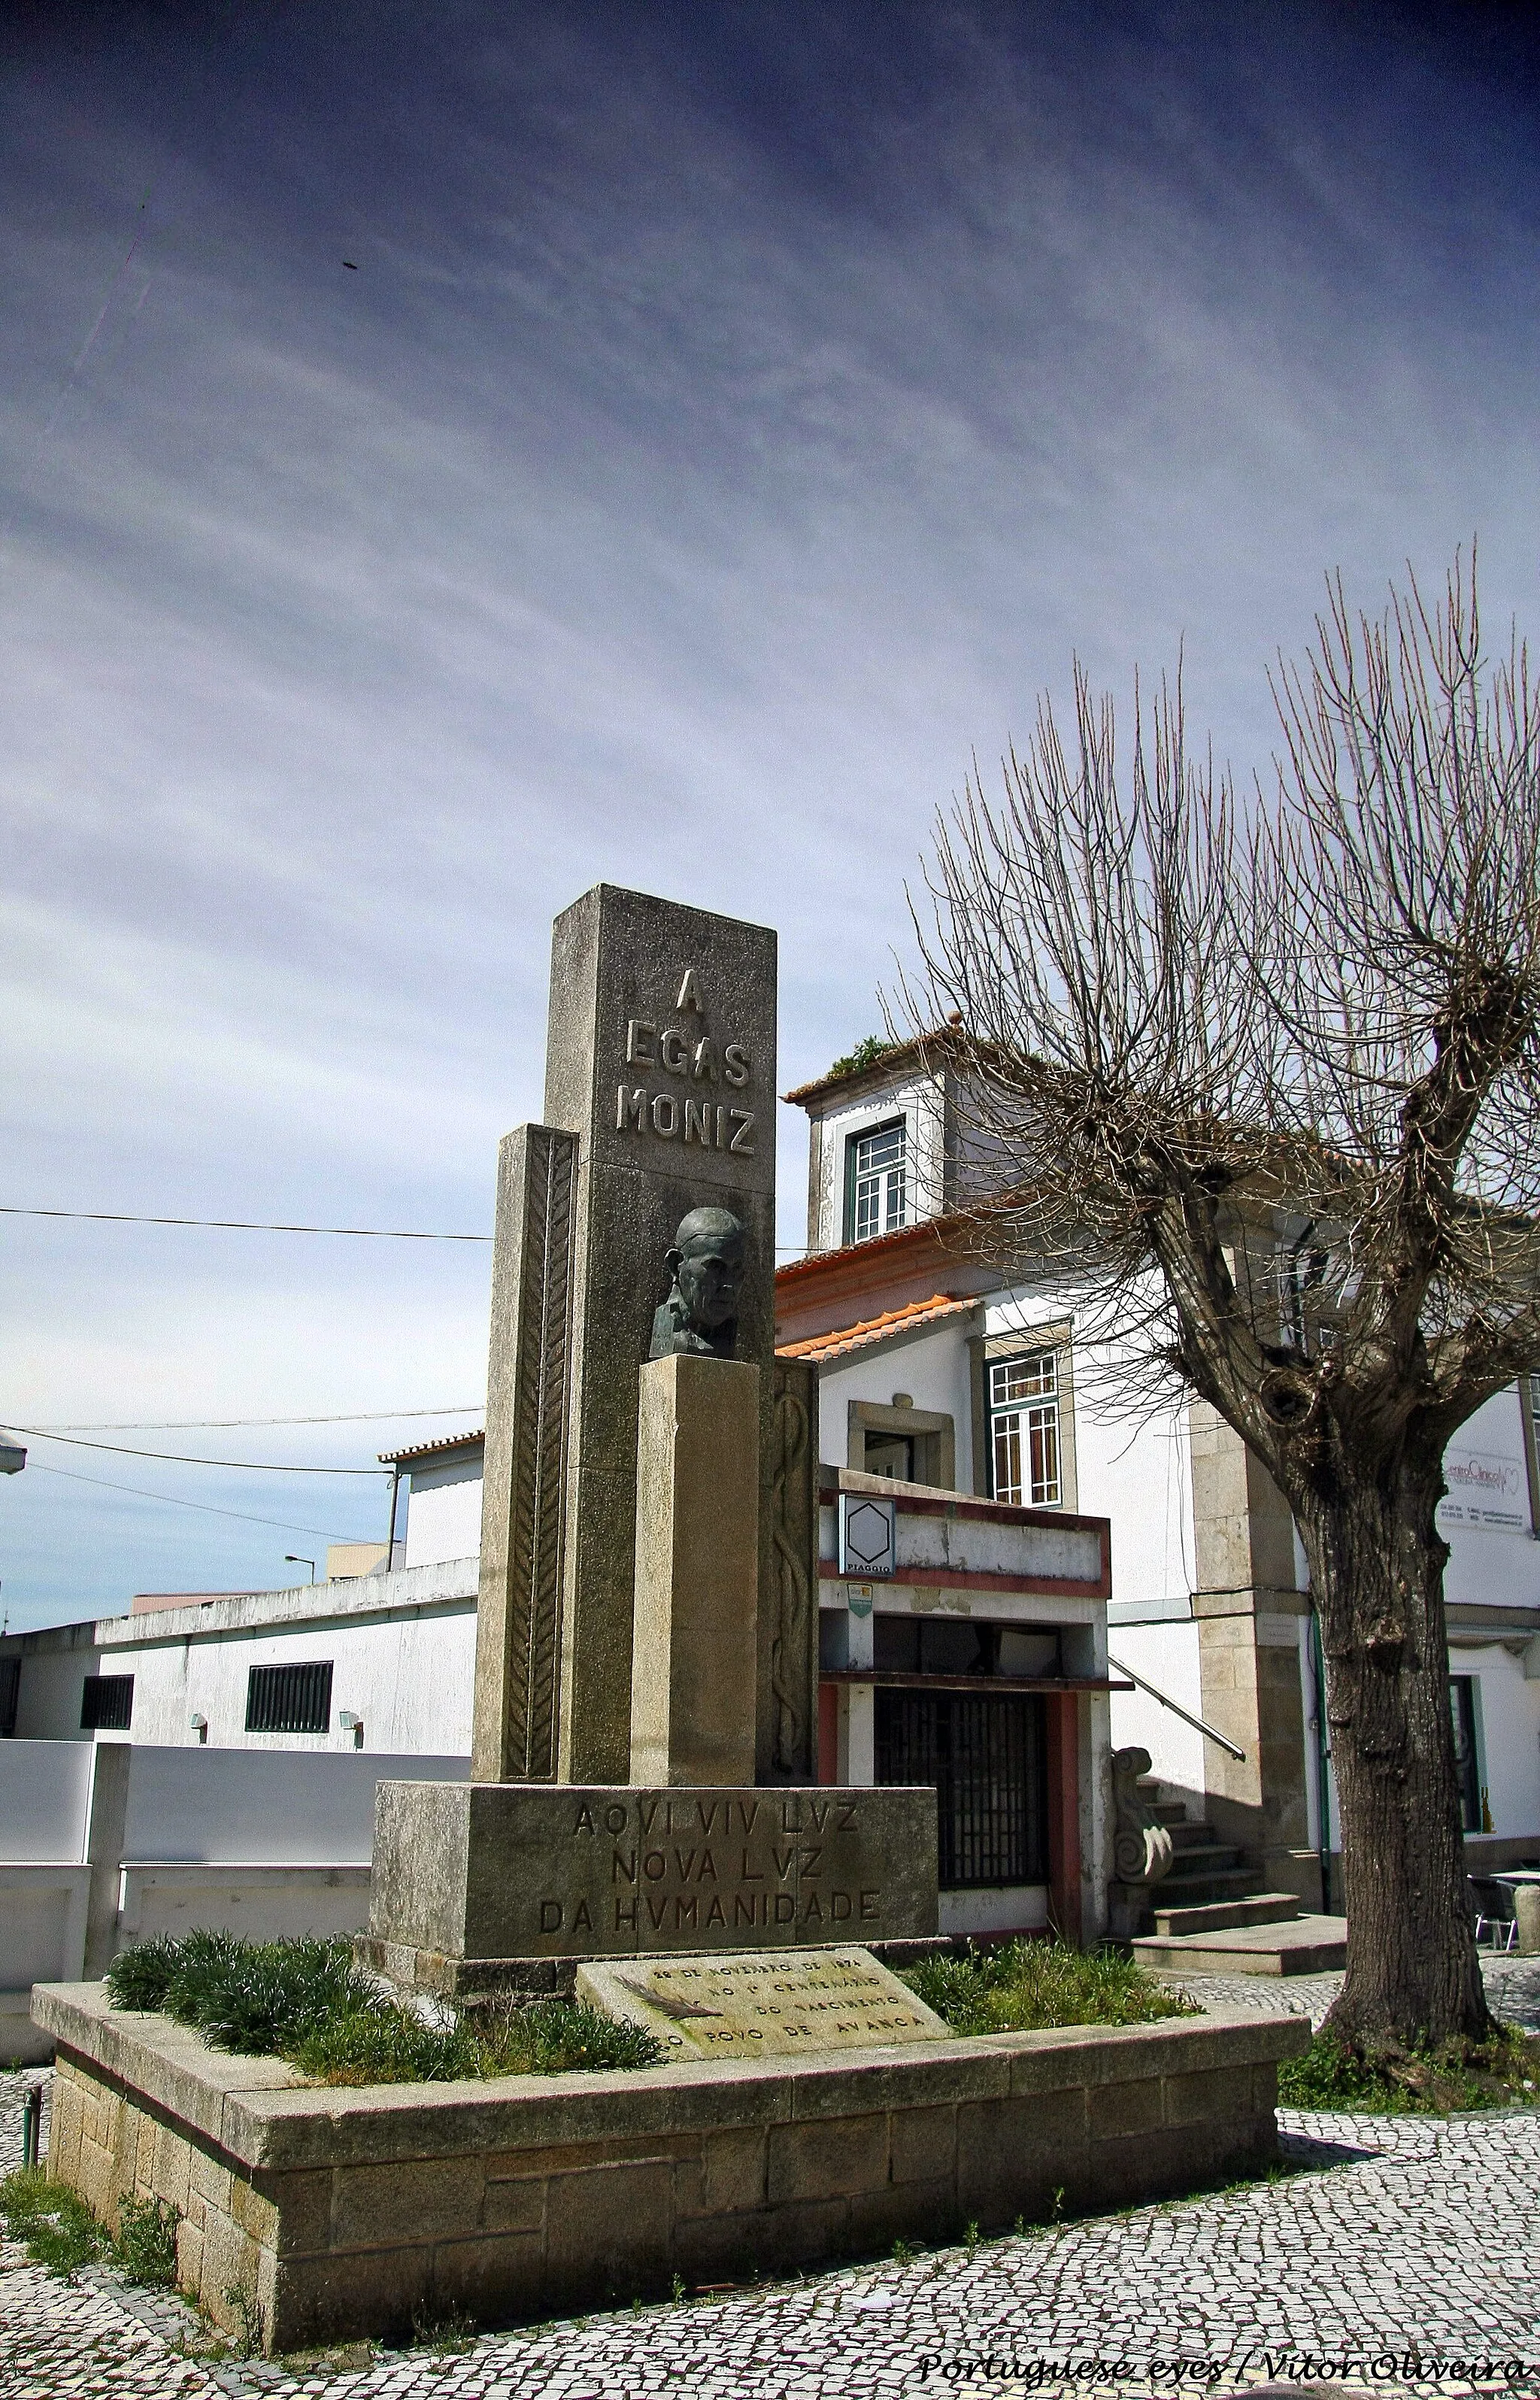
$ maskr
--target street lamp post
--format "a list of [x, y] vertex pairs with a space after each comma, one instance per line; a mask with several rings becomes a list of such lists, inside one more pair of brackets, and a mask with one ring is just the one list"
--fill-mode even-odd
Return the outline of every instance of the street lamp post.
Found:
[[306, 1563], [310, 1571], [309, 1581], [313, 1585], [315, 1581], [316, 1572], [314, 1561], [293, 1554], [285, 1554], [285, 1562], [292, 1563]]

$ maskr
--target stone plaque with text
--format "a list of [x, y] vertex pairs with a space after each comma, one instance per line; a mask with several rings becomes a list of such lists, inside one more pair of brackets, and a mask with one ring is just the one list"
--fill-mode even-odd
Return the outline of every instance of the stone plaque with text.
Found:
[[736, 2059], [800, 2055], [831, 2049], [865, 2048], [951, 2038], [949, 2027], [893, 1973], [859, 1947], [810, 1951], [792, 1956], [757, 1950], [721, 1957], [639, 1958], [624, 1967], [596, 1962], [579, 1968], [576, 1992], [606, 2013], [654, 2032], [672, 2056]]

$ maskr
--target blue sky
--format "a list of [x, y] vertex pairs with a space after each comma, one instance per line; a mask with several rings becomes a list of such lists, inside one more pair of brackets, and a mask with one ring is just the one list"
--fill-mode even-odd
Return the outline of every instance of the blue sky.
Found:
[[[69, 9], [13, 15], [0, 66], [7, 309], [0, 316], [4, 1142], [10, 1205], [485, 1231], [497, 1137], [539, 1109], [550, 919], [594, 880], [628, 883], [774, 923], [782, 934], [783, 1074], [789, 1085], [872, 1029], [931, 813], [1067, 679], [1072, 652], [1118, 687], [1185, 653], [1189, 711], [1245, 773], [1271, 753], [1267, 658], [1304, 643], [1328, 566], [1371, 604], [1408, 557], [1431, 574], [1478, 534], [1489, 620], [1533, 622], [1540, 535], [1535, 38], [1527, 10], [1145, 6], [397, 6]], [[485, 1365], [484, 1249], [5, 1220], [1, 1406], [23, 1425], [98, 1427], [479, 1407]], [[132, 1591], [284, 1583], [284, 1551], [383, 1529], [384, 1488], [366, 1480], [186, 1468], [41, 1442], [0, 1494], [0, 1604], [16, 1627], [121, 1605]], [[353, 1468], [451, 1420], [100, 1434], [102, 1440], [209, 1456]], [[798, 1239], [803, 1120], [782, 1111], [783, 1242]], [[279, 1523], [262, 1526], [70, 1480], [82, 1474]]]

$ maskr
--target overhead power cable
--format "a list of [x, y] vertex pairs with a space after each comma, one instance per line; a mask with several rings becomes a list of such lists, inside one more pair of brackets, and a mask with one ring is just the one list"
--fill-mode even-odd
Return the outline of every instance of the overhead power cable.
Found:
[[358, 1477], [388, 1474], [390, 1469], [334, 1467], [211, 1459], [181, 1454], [164, 1453], [123, 1445], [111, 1445], [70, 1436], [45, 1433], [41, 1429], [17, 1425], [8, 1429], [27, 1436], [117, 1454], [143, 1457], [164, 1463], [182, 1463], [235, 1470]]
[[145, 1421], [72, 1424], [36, 1429], [41, 1438], [88, 1434], [110, 1430], [170, 1430], [237, 1429], [339, 1424], [414, 1421], [445, 1417], [465, 1417], [482, 1412], [485, 1403], [479, 1401], [452, 1408], [255, 1419], [193, 1421]]
[[[30, 1218], [222, 1230], [240, 1230], [299, 1234], [456, 1243], [491, 1246], [492, 1234], [243, 1220], [207, 1220], [178, 1216], [31, 1207], [0, 1204], [0, 1213]], [[775, 1245], [777, 1254], [799, 1258], [806, 1253], [806, 1245]]]
[[0, 1204], [0, 1213], [33, 1218], [292, 1234], [491, 1245], [492, 1234], [241, 1220], [203, 1220], [186, 1217], [21, 1207]]
[[30, 1462], [28, 1471], [53, 1475], [166, 1505], [180, 1507], [235, 1520], [317, 1536], [321, 1539], [336, 1542], [360, 1539], [357, 1535], [342, 1536], [332, 1529], [320, 1529], [216, 1507], [170, 1495], [149, 1493], [142, 1489], [48, 1466], [40, 1462]]

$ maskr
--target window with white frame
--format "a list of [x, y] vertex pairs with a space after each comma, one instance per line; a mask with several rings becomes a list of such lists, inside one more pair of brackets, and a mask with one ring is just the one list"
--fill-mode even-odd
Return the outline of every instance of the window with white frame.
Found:
[[988, 1371], [992, 1493], [997, 1500], [1019, 1506], [1050, 1507], [1063, 1502], [1057, 1355], [1052, 1348], [990, 1361]]
[[907, 1221], [906, 1124], [902, 1119], [852, 1139], [851, 1145], [850, 1240], [859, 1242], [901, 1229]]

